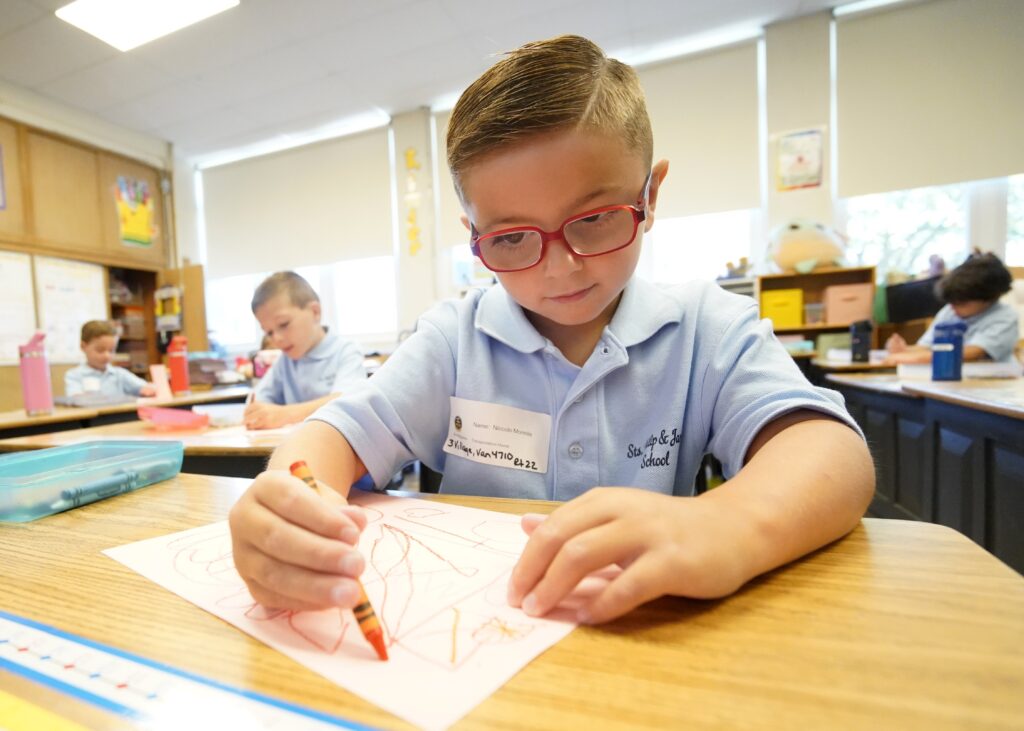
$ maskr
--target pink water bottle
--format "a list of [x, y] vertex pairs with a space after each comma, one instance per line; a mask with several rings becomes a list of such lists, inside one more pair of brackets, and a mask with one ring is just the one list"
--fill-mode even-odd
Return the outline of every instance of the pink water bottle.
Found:
[[53, 398], [50, 377], [50, 372], [44, 345], [45, 333], [38, 332], [24, 345], [19, 346], [20, 372], [25, 412], [30, 416], [53, 413]]

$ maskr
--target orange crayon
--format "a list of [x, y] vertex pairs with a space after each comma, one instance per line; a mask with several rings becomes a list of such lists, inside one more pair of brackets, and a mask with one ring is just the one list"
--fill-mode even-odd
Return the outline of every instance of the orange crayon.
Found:
[[[356, 579], [360, 594], [358, 602], [352, 610], [363, 635], [375, 650], [380, 660], [388, 660], [383, 630], [363, 587], [361, 582]], [[292, 475], [302, 480], [313, 489], [319, 491], [317, 483], [309, 467], [305, 462], [300, 460], [290, 465], [290, 471]]]

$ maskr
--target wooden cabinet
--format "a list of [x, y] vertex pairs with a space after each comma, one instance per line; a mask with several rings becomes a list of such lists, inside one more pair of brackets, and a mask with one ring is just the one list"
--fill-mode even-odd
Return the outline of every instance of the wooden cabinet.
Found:
[[[864, 284], [871, 286], [872, 301], [874, 294], [875, 267], [856, 267], [854, 268], [831, 268], [815, 270], [806, 274], [794, 273], [775, 274], [759, 276], [756, 281], [755, 298], [761, 304], [763, 293], [785, 290], [801, 290], [803, 309], [817, 309], [824, 305], [827, 288], [836, 285]], [[821, 322], [809, 324], [805, 317], [802, 324], [790, 327], [778, 328], [774, 330], [777, 335], [796, 335], [814, 342], [821, 333], [841, 333], [849, 331], [850, 321], [829, 322], [823, 312]]]
[[125, 265], [154, 272], [168, 267], [172, 242], [168, 241], [163, 173], [148, 165], [0, 117], [0, 247], [116, 266]]
[[0, 235], [18, 241], [23, 241], [26, 236], [26, 226], [23, 195], [21, 184], [22, 156], [20, 152], [19, 137], [19, 127], [0, 118]]
[[119, 261], [162, 267], [166, 265], [163, 199], [159, 173], [152, 168], [113, 154], [102, 152], [99, 156], [99, 190], [103, 248], [106, 253]]
[[30, 130], [28, 137], [29, 186], [32, 202], [31, 233], [38, 242], [51, 249], [88, 255], [100, 253], [103, 238], [100, 214], [97, 171], [98, 157], [94, 150]]

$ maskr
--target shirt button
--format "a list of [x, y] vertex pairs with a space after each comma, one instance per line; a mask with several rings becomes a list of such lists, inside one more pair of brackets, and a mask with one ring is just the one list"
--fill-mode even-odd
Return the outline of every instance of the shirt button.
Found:
[[604, 346], [601, 350], [602, 354], [607, 355], [610, 353], [610, 349], [608, 346]]
[[569, 446], [568, 451], [569, 456], [574, 459], [579, 459], [583, 455], [584, 451], [583, 447], [578, 443], [574, 443]]

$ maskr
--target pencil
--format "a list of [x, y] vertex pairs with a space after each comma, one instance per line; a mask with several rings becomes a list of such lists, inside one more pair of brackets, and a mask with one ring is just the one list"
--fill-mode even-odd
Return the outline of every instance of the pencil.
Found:
[[[352, 609], [362, 634], [374, 649], [380, 659], [384, 661], [388, 660], [383, 631], [362, 584], [357, 577], [356, 581], [360, 594], [357, 605]], [[319, 491], [317, 483], [310, 469], [305, 461], [300, 460], [290, 465], [290, 471], [292, 475], [302, 480], [313, 489]]]

